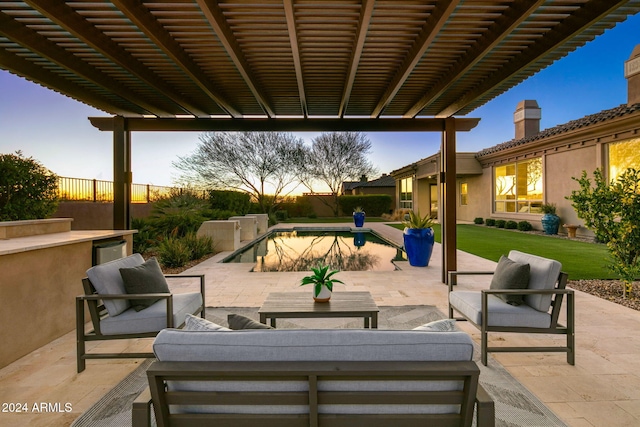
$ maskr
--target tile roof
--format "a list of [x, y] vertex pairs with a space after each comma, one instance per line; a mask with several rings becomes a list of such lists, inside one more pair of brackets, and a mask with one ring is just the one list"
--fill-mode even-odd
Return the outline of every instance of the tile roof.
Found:
[[377, 179], [365, 182], [357, 182], [350, 188], [369, 187], [395, 187], [395, 180], [392, 176], [388, 175], [384, 175]]
[[625, 103], [617, 107], [599, 112], [579, 119], [573, 120], [563, 124], [543, 130], [535, 135], [517, 140], [515, 139], [481, 150], [476, 154], [476, 158], [491, 154], [535, 141], [547, 138], [574, 130], [637, 112], [640, 112], [640, 103], [629, 106]]

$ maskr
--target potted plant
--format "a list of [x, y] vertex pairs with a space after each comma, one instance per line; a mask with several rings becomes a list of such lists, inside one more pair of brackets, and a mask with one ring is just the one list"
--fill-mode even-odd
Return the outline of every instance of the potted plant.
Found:
[[354, 208], [353, 212], [353, 216], [354, 222], [356, 227], [363, 227], [363, 226], [365, 219], [365, 214], [364, 210], [360, 207], [359, 206]]
[[552, 203], [547, 204], [542, 204], [541, 209], [544, 214], [541, 219], [542, 226], [545, 233], [549, 235], [553, 235], [557, 234], [559, 229], [560, 219], [558, 215], [556, 215], [556, 206]]
[[404, 243], [404, 249], [407, 254], [408, 259], [411, 266], [423, 267], [428, 265], [433, 250], [434, 242], [433, 219], [428, 215], [422, 217], [419, 212], [409, 211], [409, 218], [403, 221], [404, 229], [403, 235]]
[[329, 265], [324, 266], [320, 265], [316, 268], [312, 268], [312, 274], [303, 278], [300, 286], [311, 284], [313, 285], [313, 297], [316, 302], [328, 302], [330, 299], [334, 283], [342, 283], [344, 282], [331, 277], [340, 271], [337, 270], [329, 271]]

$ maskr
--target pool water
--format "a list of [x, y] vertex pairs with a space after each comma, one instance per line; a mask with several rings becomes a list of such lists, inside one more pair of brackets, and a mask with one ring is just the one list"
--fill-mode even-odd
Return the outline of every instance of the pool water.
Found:
[[295, 230], [274, 232], [247, 248], [223, 261], [233, 263], [255, 263], [253, 271], [264, 272], [307, 271], [319, 264], [329, 264], [331, 269], [336, 269], [342, 271], [392, 271], [397, 268], [392, 261], [406, 261], [406, 255], [402, 249], [382, 239], [373, 232], [327, 231], [307, 231]]

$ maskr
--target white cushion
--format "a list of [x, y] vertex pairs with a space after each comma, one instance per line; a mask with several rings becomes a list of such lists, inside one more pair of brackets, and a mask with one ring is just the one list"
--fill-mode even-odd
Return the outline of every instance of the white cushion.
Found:
[[444, 332], [442, 331], [448, 332], [457, 331], [456, 325], [456, 321], [453, 319], [443, 319], [439, 320], [433, 321], [417, 327], [412, 330], [439, 332]]
[[[112, 295], [127, 294], [126, 289], [120, 273], [120, 268], [129, 268], [144, 264], [144, 258], [138, 253], [126, 257], [94, 266], [86, 271], [87, 276], [95, 288], [98, 294]], [[124, 312], [131, 306], [129, 300], [124, 299], [122, 300], [104, 300], [103, 302], [109, 316], [116, 316]]]
[[[549, 259], [513, 250], [507, 255], [513, 261], [530, 265], [530, 276], [528, 289], [543, 290], [550, 290], [554, 288], [563, 264], [555, 260]], [[523, 299], [527, 305], [537, 310], [545, 313], [549, 310], [552, 299], [552, 295], [528, 295]]]
[[231, 331], [231, 329], [222, 326], [203, 318], [195, 316], [191, 314], [187, 314], [185, 320], [185, 325], [183, 330], [188, 331]]

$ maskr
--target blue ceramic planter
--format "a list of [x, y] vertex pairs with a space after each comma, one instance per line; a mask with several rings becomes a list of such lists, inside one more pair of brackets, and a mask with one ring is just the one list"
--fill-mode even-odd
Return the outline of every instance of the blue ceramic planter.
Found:
[[359, 248], [360, 247], [364, 246], [366, 243], [366, 237], [364, 232], [357, 232], [355, 233], [354, 234], [354, 246]]
[[545, 234], [550, 235], [554, 235], [558, 233], [560, 219], [557, 215], [551, 214], [545, 214], [541, 219], [542, 226]]
[[356, 227], [363, 227], [363, 226], [365, 219], [365, 212], [354, 212], [353, 214], [354, 222]]
[[411, 228], [405, 228], [403, 233], [404, 243], [404, 248], [411, 266], [421, 267], [428, 266], [429, 261], [432, 254], [434, 243], [434, 232], [432, 228], [421, 229]]

